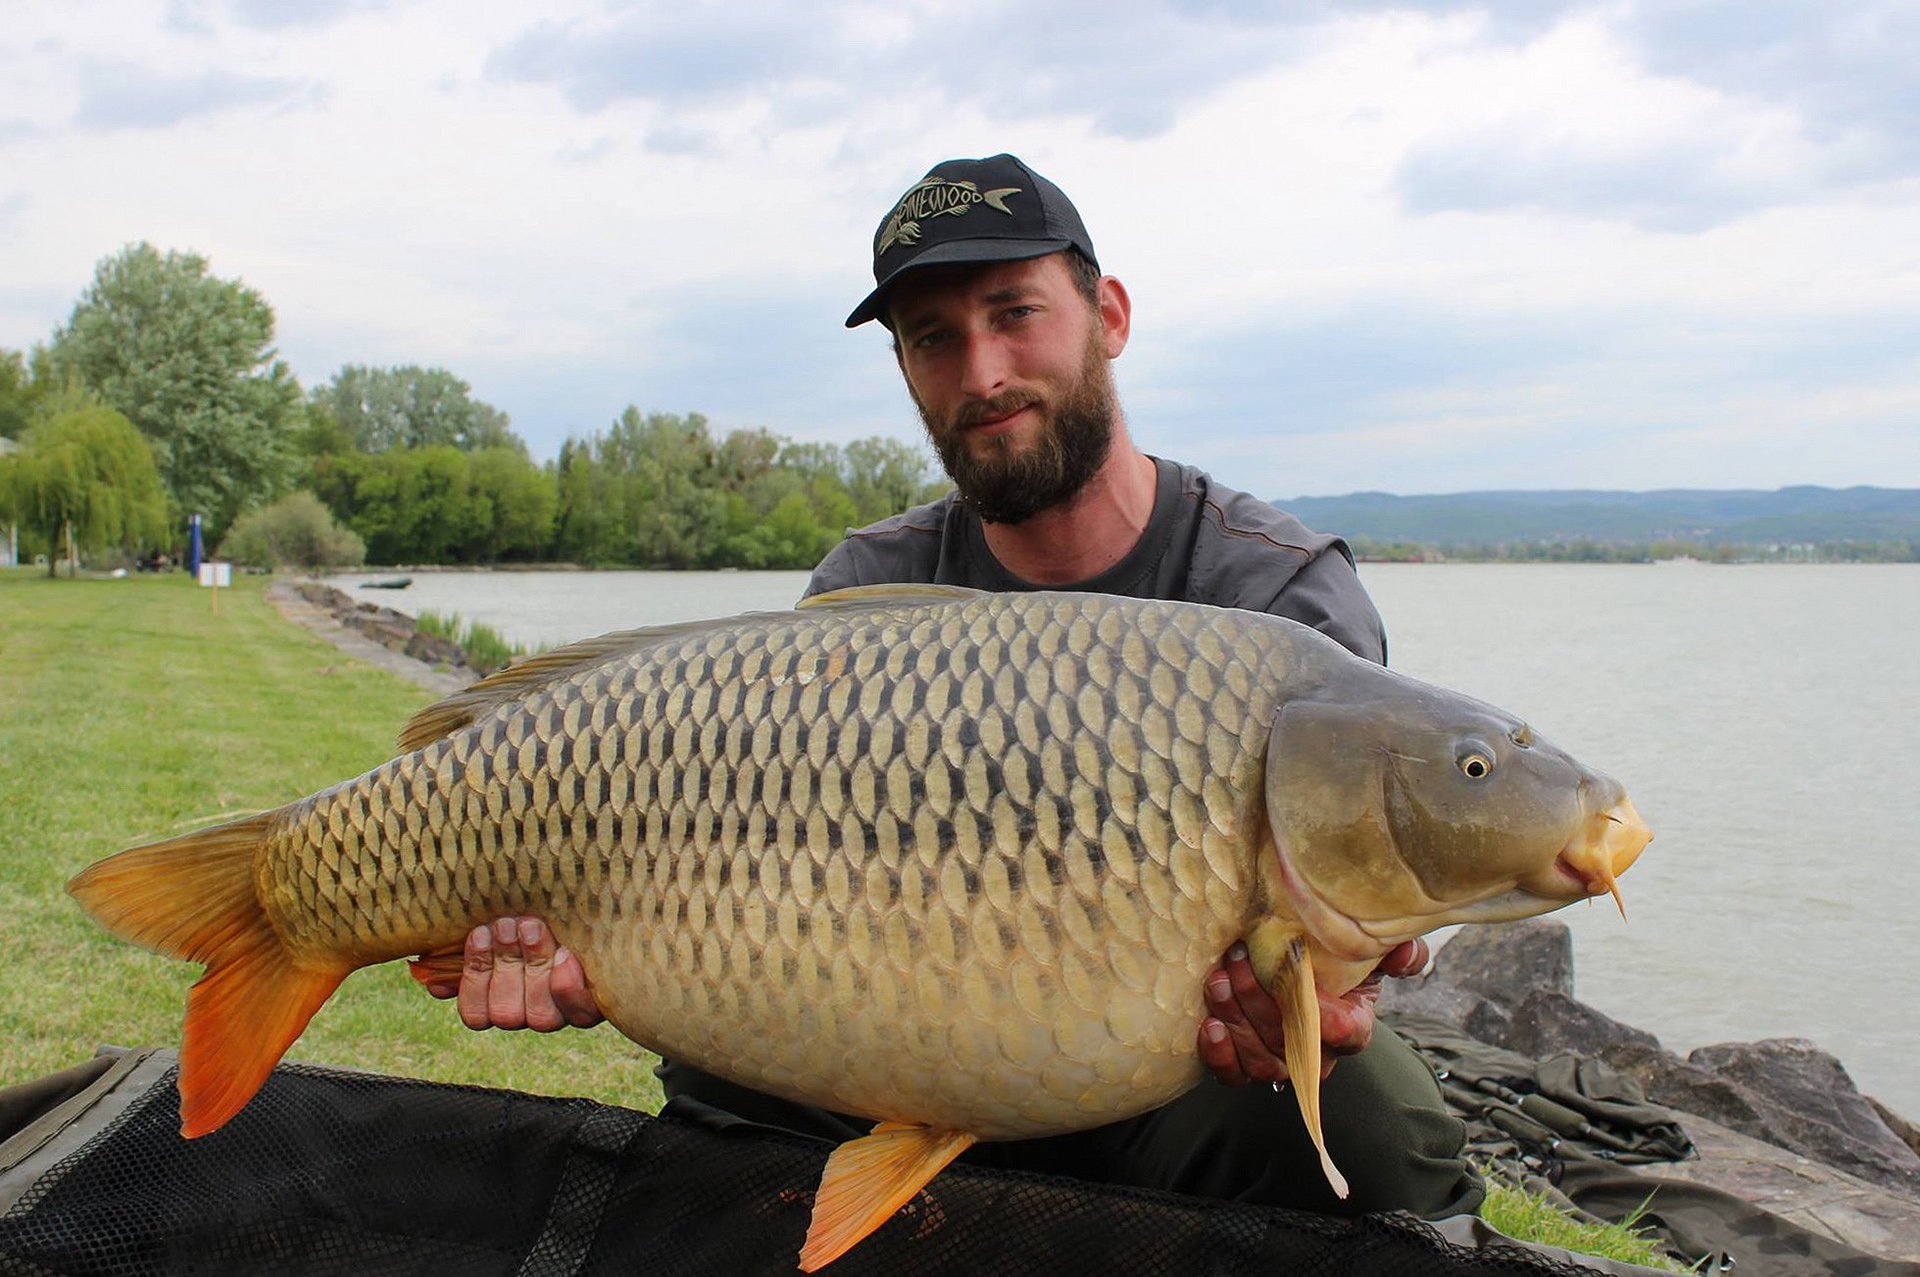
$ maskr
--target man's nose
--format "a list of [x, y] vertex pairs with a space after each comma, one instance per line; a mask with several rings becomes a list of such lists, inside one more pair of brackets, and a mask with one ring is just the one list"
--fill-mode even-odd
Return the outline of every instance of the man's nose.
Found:
[[960, 391], [967, 397], [977, 399], [990, 398], [1004, 388], [1010, 374], [1010, 362], [1004, 344], [991, 334], [976, 334], [966, 339], [962, 354]]

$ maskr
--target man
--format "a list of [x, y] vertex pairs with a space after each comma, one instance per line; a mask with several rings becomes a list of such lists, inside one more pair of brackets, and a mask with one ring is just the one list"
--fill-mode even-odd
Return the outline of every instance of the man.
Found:
[[[814, 571], [808, 593], [868, 583], [930, 581], [998, 590], [1075, 589], [1266, 610], [1317, 627], [1367, 659], [1385, 661], [1384, 635], [1343, 544], [1191, 468], [1147, 456], [1132, 443], [1109, 371], [1130, 337], [1130, 299], [1117, 279], [1101, 275], [1085, 226], [1064, 194], [1011, 155], [940, 163], [902, 197], [875, 235], [874, 289], [846, 321], [850, 328], [878, 318], [892, 329], [897, 362], [956, 493], [850, 534]], [[1322, 1100], [1329, 1146], [1353, 1183], [1347, 1202], [1333, 1197], [1288, 1093], [1279, 1013], [1236, 943], [1205, 983], [1196, 1048], [1213, 1077], [1161, 1110], [1098, 1129], [1054, 1138], [977, 1146], [968, 1160], [1202, 1195], [1338, 1213], [1402, 1208], [1433, 1219], [1474, 1209], [1483, 1190], [1461, 1155], [1465, 1128], [1446, 1113], [1430, 1069], [1391, 1031], [1374, 1032], [1372, 1005], [1381, 975], [1410, 975], [1426, 965], [1426, 945], [1416, 941], [1393, 952], [1372, 981], [1342, 998], [1321, 997], [1322, 1033], [1331, 1058]], [[456, 997], [468, 1026], [551, 1029], [601, 1018], [579, 967], [536, 919], [505, 919], [470, 936], [464, 977], [433, 992]], [[865, 1132], [866, 1123], [762, 1095], [670, 1060], [659, 1070], [668, 1096], [689, 1096], [747, 1119], [844, 1140]]]

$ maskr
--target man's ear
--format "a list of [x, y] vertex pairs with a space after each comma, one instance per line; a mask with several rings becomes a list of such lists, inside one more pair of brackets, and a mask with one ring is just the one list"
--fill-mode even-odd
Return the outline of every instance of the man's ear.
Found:
[[1127, 292], [1118, 279], [1112, 276], [1102, 276], [1098, 286], [1098, 305], [1104, 336], [1104, 348], [1109, 359], [1115, 359], [1125, 350], [1130, 334], [1131, 303]]

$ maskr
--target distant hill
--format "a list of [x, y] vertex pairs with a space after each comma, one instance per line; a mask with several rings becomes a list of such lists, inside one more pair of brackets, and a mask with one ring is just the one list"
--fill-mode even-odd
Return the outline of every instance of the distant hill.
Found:
[[1333, 497], [1302, 497], [1274, 502], [1316, 530], [1385, 543], [1404, 542], [1448, 546], [1587, 540], [1612, 543], [1692, 542], [1705, 546], [1736, 544], [1920, 541], [1920, 489], [1794, 487], [1772, 491], [1675, 489], [1643, 492], [1584, 490], [1496, 491], [1407, 496], [1369, 492]]

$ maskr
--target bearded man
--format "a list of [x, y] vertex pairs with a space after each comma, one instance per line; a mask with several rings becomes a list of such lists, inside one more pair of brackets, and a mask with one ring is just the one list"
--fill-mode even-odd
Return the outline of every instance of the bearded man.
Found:
[[[815, 569], [807, 593], [878, 583], [933, 582], [993, 590], [1071, 589], [1262, 610], [1316, 627], [1366, 659], [1385, 662], [1385, 636], [1344, 544], [1190, 467], [1145, 455], [1131, 441], [1109, 369], [1130, 338], [1131, 301], [1119, 280], [1102, 274], [1081, 218], [1061, 190], [1011, 155], [936, 164], [883, 218], [874, 246], [874, 289], [846, 320], [849, 328], [880, 319], [892, 330], [895, 358], [955, 492], [850, 534]], [[1333, 1196], [1285, 1081], [1284, 1037], [1278, 1008], [1253, 975], [1243, 944], [1231, 946], [1200, 992], [1195, 1043], [1211, 1077], [1162, 1109], [1089, 1131], [1043, 1139], [975, 1145], [966, 1161], [1334, 1214], [1403, 1209], [1431, 1219], [1473, 1211], [1484, 1190], [1463, 1157], [1464, 1126], [1447, 1113], [1431, 1069], [1392, 1031], [1375, 1031], [1371, 1009], [1381, 976], [1413, 974], [1426, 964], [1426, 944], [1416, 940], [1393, 952], [1373, 979], [1344, 997], [1321, 997], [1322, 1035], [1330, 1060], [1321, 1103], [1329, 1148], [1352, 1182], [1347, 1201]], [[600, 1014], [579, 967], [536, 919], [504, 919], [471, 935], [461, 982], [432, 990], [457, 999], [468, 1026], [547, 1029], [596, 1023]], [[671, 1060], [658, 1071], [672, 1103], [700, 1102], [745, 1120], [843, 1141], [865, 1134], [871, 1123], [751, 1091]]]

